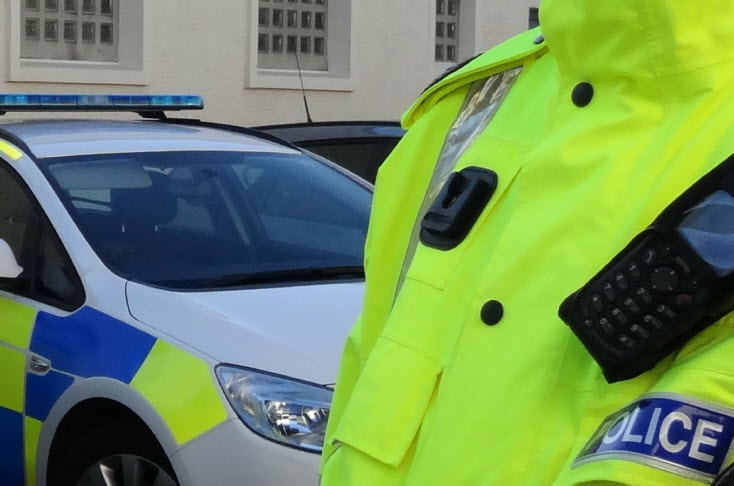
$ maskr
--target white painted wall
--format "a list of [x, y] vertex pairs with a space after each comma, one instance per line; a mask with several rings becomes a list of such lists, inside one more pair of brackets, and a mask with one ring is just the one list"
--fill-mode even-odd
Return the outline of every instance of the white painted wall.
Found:
[[[203, 95], [207, 106], [200, 118], [248, 125], [306, 121], [297, 80], [293, 79], [293, 90], [273, 89], [247, 89], [245, 83], [249, 64], [251, 0], [146, 0], [147, 25], [153, 26], [148, 36], [148, 84], [144, 86], [8, 82], [10, 43], [10, 0], [2, 0], [0, 15], [0, 92], [142, 93], [189, 92]], [[314, 120], [353, 119], [397, 119], [428, 83], [446, 67], [434, 62], [434, 22], [430, 0], [352, 0], [352, 50], [351, 69], [353, 92], [312, 91], [308, 93]], [[527, 28], [528, 7], [537, 6], [539, 0], [476, 0], [476, 52], [482, 51]]]
[[539, 7], [541, 0], [477, 0], [477, 24], [476, 46], [477, 52], [485, 51], [495, 45], [519, 33], [528, 28], [528, 21], [529, 7]]

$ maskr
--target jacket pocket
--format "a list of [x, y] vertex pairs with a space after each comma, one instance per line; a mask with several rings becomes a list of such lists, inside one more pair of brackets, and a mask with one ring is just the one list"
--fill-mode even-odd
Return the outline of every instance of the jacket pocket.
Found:
[[404, 458], [420, 427], [442, 369], [438, 363], [394, 341], [381, 337], [377, 342], [353, 391], [334, 435], [334, 440], [350, 446], [387, 465], [398, 466]]

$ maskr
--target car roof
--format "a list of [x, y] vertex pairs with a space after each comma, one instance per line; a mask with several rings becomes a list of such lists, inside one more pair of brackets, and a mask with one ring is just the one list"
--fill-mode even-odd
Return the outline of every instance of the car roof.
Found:
[[19, 139], [38, 158], [93, 154], [168, 151], [227, 151], [281, 153], [300, 153], [294, 148], [278, 140], [258, 136], [256, 132], [249, 133], [245, 130], [223, 125], [210, 125], [193, 121], [166, 122], [156, 121], [72, 120], [34, 120], [27, 121], [0, 123], [0, 138]]
[[299, 123], [255, 127], [257, 130], [277, 136], [285, 140], [295, 143], [314, 141], [367, 138], [402, 138], [405, 133], [398, 122], [382, 121], [329, 121], [327, 122]]

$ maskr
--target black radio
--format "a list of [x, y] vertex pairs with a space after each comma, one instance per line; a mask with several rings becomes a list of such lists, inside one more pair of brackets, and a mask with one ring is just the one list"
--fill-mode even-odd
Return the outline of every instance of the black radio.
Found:
[[655, 366], [660, 360], [683, 345], [693, 336], [734, 309], [734, 155], [704, 177], [677, 199], [644, 231], [582, 288], [567, 298], [560, 307], [559, 315], [581, 341], [603, 370], [604, 375], [609, 383], [633, 378]]

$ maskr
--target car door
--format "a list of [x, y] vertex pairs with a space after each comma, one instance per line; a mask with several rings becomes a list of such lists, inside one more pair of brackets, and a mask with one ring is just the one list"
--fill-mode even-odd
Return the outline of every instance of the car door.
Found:
[[[39, 400], [29, 399], [29, 383], [48, 374], [52, 365], [42, 357], [31, 353], [34, 326], [39, 310], [57, 309], [63, 313], [79, 306], [84, 301], [83, 288], [58, 237], [35, 199], [20, 177], [6, 161], [0, 159], [0, 238], [8, 244], [22, 270], [17, 278], [0, 278], [0, 481], [3, 486], [35, 484], [35, 451], [43, 420], [37, 410]], [[49, 385], [37, 383], [36, 388]]]

